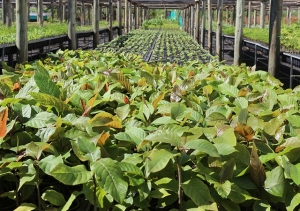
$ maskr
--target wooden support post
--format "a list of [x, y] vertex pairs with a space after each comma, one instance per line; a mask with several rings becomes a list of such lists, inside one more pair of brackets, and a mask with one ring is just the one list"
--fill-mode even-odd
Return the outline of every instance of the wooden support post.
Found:
[[300, 21], [300, 7], [298, 7], [298, 24]]
[[84, 1], [82, 1], [81, 6], [81, 25], [86, 25], [85, 16], [86, 16], [85, 11], [85, 6]]
[[236, 6], [233, 6], [231, 20], [231, 25], [234, 26], [235, 26], [236, 12]]
[[185, 9], [182, 9], [181, 11], [182, 21], [182, 26], [181, 28], [184, 32], [185, 30]]
[[208, 50], [211, 55], [212, 53], [212, 0], [208, 0]]
[[102, 4], [99, 4], [99, 21], [102, 21], [103, 19], [103, 9]]
[[76, 33], [76, 10], [77, 0], [68, 0], [68, 31], [69, 45], [69, 49], [71, 50], [75, 50], [77, 48]]
[[212, 20], [215, 21], [215, 9], [212, 9]]
[[260, 16], [260, 28], [264, 28], [265, 26], [265, 21], [266, 7], [266, 3], [263, 1], [261, 1]]
[[129, 33], [132, 29], [132, 4], [129, 0], [128, 11], [129, 20], [128, 24], [129, 23], [128, 27], [129, 29], [128, 31]]
[[248, 21], [247, 19], [248, 25], [247, 23], [249, 29], [251, 26], [252, 12], [252, 3], [250, 0], [248, 3]]
[[257, 11], [258, 10], [254, 9], [254, 17], [253, 24], [255, 28], [257, 24]]
[[91, 25], [91, 6], [89, 5], [88, 4], [87, 9], [88, 15], [87, 13], [88, 19], [88, 25]]
[[195, 5], [195, 10], [196, 8], [195, 15], [195, 20], [194, 27], [195, 25], [194, 32], [194, 38], [197, 42], [198, 44], [199, 42], [199, 29], [200, 15], [199, 17], [200, 9], [200, 4], [199, 0], [196, 0]]
[[291, 10], [290, 6], [287, 6], [286, 13], [287, 13], [286, 16], [286, 24], [289, 26], [291, 22]]
[[191, 6], [189, 6], [188, 9], [188, 34], [191, 35]]
[[202, 17], [201, 32], [201, 37], [200, 42], [203, 48], [205, 47], [205, 31], [206, 25], [205, 27], [206, 23], [206, 0], [202, 0]]
[[2, 1], [6, 1], [6, 23], [7, 27], [11, 27], [12, 25], [12, 5], [11, 0], [4, 0]]
[[27, 34], [28, 30], [28, 2], [23, 0], [16, 0], [16, 37], [17, 57], [17, 61], [18, 63], [22, 63], [28, 60], [28, 38]]
[[282, 12], [283, 0], [270, 0], [270, 14], [269, 35], [269, 48], [268, 67], [268, 71], [272, 76], [276, 77], [279, 75], [280, 57], [280, 38], [281, 22]]
[[6, 24], [6, 1], [2, 0], [2, 23], [3, 25]]
[[27, 9], [27, 17], [29, 21], [30, 19], [30, 10], [31, 4], [28, 0]]
[[124, 18], [125, 16], [125, 22], [124, 20], [125, 24], [125, 28], [124, 29], [125, 33], [128, 33], [128, 23], [129, 25], [128, 21], [129, 17], [128, 19], [128, 0], [125, 0], [125, 13]]
[[12, 22], [15, 22], [15, 4], [12, 4]]
[[43, 27], [43, 0], [38, 0], [38, 4], [37, 17], [37, 21], [41, 27], [42, 25]]
[[195, 6], [191, 5], [190, 10], [191, 11], [190, 16], [191, 20], [190, 25], [191, 23], [190, 28], [190, 36], [194, 36], [194, 7]]
[[236, 11], [236, 22], [235, 26], [236, 26], [235, 30], [235, 34], [234, 53], [234, 65], [240, 65], [241, 63], [242, 46], [243, 36], [242, 38], [243, 32], [243, 26], [244, 14], [245, 0], [237, 0]]
[[63, 20], [66, 21], [67, 21], [68, 16], [67, 13], [67, 4], [63, 4]]
[[109, 11], [109, 41], [112, 41], [113, 39], [113, 9], [112, 0], [109, 0], [109, 7], [108, 5]]
[[164, 18], [167, 19], [168, 17], [167, 12], [167, 8], [165, 8], [164, 11]]
[[63, 21], [63, 7], [62, 0], [58, 0], [58, 6], [57, 10], [58, 14], [56, 15], [58, 15], [58, 19], [61, 24]]
[[226, 24], [229, 24], [229, 9], [230, 8], [226, 7]]
[[99, 44], [99, 17], [100, 19], [99, 12], [99, 0], [93, 0], [93, 48], [96, 48]]
[[141, 6], [137, 5], [137, 23], [138, 29], [140, 26], [140, 7]]
[[138, 25], [137, 27], [138, 22], [137, 17], [137, 6], [135, 3], [134, 6], [133, 10], [135, 11], [133, 11], [134, 17], [134, 29], [138, 29]]
[[121, 36], [122, 34], [122, 0], [118, 0], [117, 4], [117, 8], [118, 14], [117, 12], [118, 16], [117, 18], [118, 24], [118, 35]]
[[222, 62], [222, 30], [223, 10], [223, 0], [218, 0], [217, 7], [217, 21], [216, 38], [216, 54], [218, 57], [220, 62], [221, 60]]
[[54, 18], [54, 4], [53, 0], [51, 0], [50, 4], [51, 10], [51, 19], [53, 22]]
[[107, 6], [106, 9], [106, 20], [108, 23], [109, 19], [109, 6]]

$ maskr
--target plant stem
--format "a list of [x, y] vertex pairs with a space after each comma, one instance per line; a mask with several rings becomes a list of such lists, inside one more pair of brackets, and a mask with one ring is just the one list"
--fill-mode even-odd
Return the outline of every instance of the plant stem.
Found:
[[178, 207], [180, 211], [182, 210], [182, 189], [181, 185], [182, 181], [182, 175], [180, 162], [180, 158], [178, 156], [177, 159], [177, 165], [178, 181], [178, 201], [179, 207]]
[[93, 192], [94, 196], [93, 195], [94, 199], [94, 211], [95, 211], [99, 210], [97, 208], [97, 202], [96, 193], [96, 189], [97, 185], [95, 175], [93, 175], [93, 182], [94, 188]]
[[36, 173], [37, 181], [35, 182], [37, 190], [38, 200], [38, 211], [42, 211], [41, 208], [41, 197], [39, 183], [39, 167], [37, 166], [35, 166], [36, 170]]

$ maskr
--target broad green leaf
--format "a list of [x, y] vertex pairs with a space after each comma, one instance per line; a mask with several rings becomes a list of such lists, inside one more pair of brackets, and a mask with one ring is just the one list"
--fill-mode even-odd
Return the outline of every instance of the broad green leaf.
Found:
[[242, 109], [247, 109], [248, 107], [248, 102], [245, 98], [241, 97], [237, 97], [239, 98], [236, 98], [234, 102], [233, 103], [233, 104]]
[[52, 169], [53, 168], [60, 163], [62, 164], [63, 162], [63, 160], [61, 156], [62, 155], [58, 156], [50, 155], [46, 157], [39, 161], [39, 166], [43, 172], [49, 175], [50, 175], [50, 173]]
[[220, 183], [224, 183], [227, 180], [231, 178], [232, 178], [235, 165], [235, 160], [232, 158], [223, 165], [219, 173], [220, 179]]
[[286, 206], [287, 211], [294, 211], [296, 207], [300, 204], [300, 193], [297, 193], [293, 198], [291, 201], [290, 205], [287, 207]]
[[295, 127], [300, 127], [300, 116], [298, 115], [292, 115], [288, 117], [287, 120]]
[[224, 200], [226, 199], [222, 200], [221, 199], [221, 204], [225, 209], [227, 211], [240, 211], [240, 206], [236, 203], [233, 202], [229, 200]]
[[61, 209], [61, 211], [66, 211], [70, 210], [70, 208], [73, 202], [76, 198], [76, 197], [82, 193], [75, 191], [71, 193], [71, 195], [66, 203]]
[[215, 182], [214, 187], [218, 193], [222, 198], [227, 198], [231, 191], [231, 185], [230, 181], [227, 180], [226, 182], [221, 184], [222, 183], [216, 183]]
[[229, 84], [223, 83], [219, 85], [218, 86], [219, 90], [222, 94], [231, 96], [232, 97], [238, 97], [238, 94], [239, 90], [234, 86]]
[[219, 123], [227, 123], [227, 119], [226, 118], [223, 114], [215, 112], [211, 113], [209, 116], [208, 115], [205, 119], [207, 123], [207, 125], [212, 126], [213, 126]]
[[154, 173], [160, 171], [166, 167], [166, 166], [172, 157], [173, 158], [175, 155], [164, 149], [155, 149], [150, 152], [145, 154], [146, 163], [145, 167], [146, 171], [146, 176], [148, 177], [150, 173]]
[[204, 139], [199, 139], [195, 140], [192, 140], [187, 142], [184, 146], [184, 148], [189, 149], [193, 149], [198, 150], [207, 154], [210, 156], [214, 157], [218, 157], [220, 156], [215, 146], [210, 142]]
[[158, 131], [153, 133], [152, 133], [145, 137], [145, 140], [149, 141], [156, 142], [168, 143], [174, 146], [180, 146], [180, 139], [176, 132]]
[[[83, 183], [83, 188], [82, 192], [84, 193], [86, 199], [93, 205], [94, 203], [94, 187], [95, 189], [93, 182], [89, 182], [84, 184]], [[96, 187], [96, 191], [95, 196], [96, 194], [97, 203], [99, 207], [100, 208], [104, 208], [105, 201], [105, 197], [107, 194], [107, 193], [103, 188], [98, 185]]]
[[300, 186], [300, 165], [299, 163], [295, 165], [290, 164], [290, 175], [292, 179], [297, 186]]
[[39, 103], [44, 106], [54, 107], [57, 111], [59, 113], [64, 112], [70, 110], [69, 107], [69, 106], [59, 99], [48, 94], [43, 93], [39, 93], [32, 92], [28, 93]]
[[231, 191], [229, 195], [228, 196], [229, 199], [234, 202], [240, 204], [238, 203], [242, 203], [247, 200], [251, 200], [253, 198], [246, 190], [241, 188], [235, 184], [232, 184], [231, 187]]
[[118, 164], [121, 170], [122, 171], [127, 173], [128, 174], [133, 174], [141, 176], [145, 176], [144, 175], [141, 169], [135, 165], [131, 164], [132, 163], [123, 162], [119, 162]]
[[279, 117], [272, 119], [268, 122], [266, 124], [264, 128], [264, 130], [267, 134], [271, 135], [275, 135], [276, 132], [279, 127], [283, 124], [284, 120], [283, 118], [277, 118]]
[[245, 124], [247, 123], [248, 115], [248, 110], [246, 109], [241, 109], [241, 110], [238, 115], [238, 122]]
[[117, 202], [121, 203], [123, 202], [127, 194], [128, 185], [125, 180], [123, 176], [123, 174], [117, 162], [109, 158], [104, 158], [102, 159], [101, 159], [96, 162], [91, 163], [91, 169], [96, 175], [98, 180], [106, 192], [107, 191]]
[[65, 204], [66, 204], [65, 198], [64, 198], [63, 194], [60, 193], [55, 190], [50, 190], [52, 189], [48, 190], [47, 190], [42, 194], [41, 198], [46, 201], [48, 201], [53, 205], [57, 206], [61, 206]]
[[164, 117], [160, 117], [156, 119], [152, 122], [150, 123], [154, 125], [158, 125], [173, 124], [178, 124], [178, 122], [170, 117], [171, 116], [162, 116]]
[[82, 161], [87, 161], [87, 160], [91, 162], [98, 160], [101, 156], [101, 153], [100, 148], [96, 147], [96, 145], [90, 140], [86, 138], [82, 137], [78, 137], [75, 141], [71, 141], [72, 148], [77, 157]]
[[273, 196], [282, 197], [284, 196], [285, 188], [285, 182], [283, 168], [279, 166], [278, 166], [271, 171], [272, 172], [267, 172], [266, 175], [265, 186], [265, 190]]
[[184, 192], [188, 197], [192, 199], [192, 200], [197, 206], [208, 205], [215, 200], [211, 197], [210, 192], [207, 186], [201, 180], [196, 178], [192, 178], [192, 179], [187, 181], [182, 184], [182, 188]]
[[92, 177], [92, 172], [86, 170], [85, 166], [83, 165], [79, 165], [72, 167], [67, 166], [61, 163], [59, 163], [55, 167], [54, 166], [50, 172], [50, 175], [54, 177], [56, 179], [66, 185], [74, 185], [83, 184], [89, 181]]
[[236, 146], [237, 142], [236, 137], [234, 133], [234, 129], [233, 128], [229, 128], [225, 130], [221, 135], [216, 138], [212, 139], [213, 142], [217, 144], [227, 144], [232, 146]]
[[26, 126], [36, 128], [40, 128], [47, 127], [51, 126], [56, 123], [58, 117], [53, 113], [46, 112], [42, 112], [37, 114], [27, 122], [25, 124]]
[[171, 115], [172, 119], [177, 120], [179, 120], [183, 118], [184, 116], [184, 112], [185, 112], [187, 108], [182, 104], [180, 103], [178, 103], [174, 106], [172, 106], [171, 111]]
[[130, 128], [126, 128], [125, 132], [136, 145], [138, 146], [142, 143], [146, 136], [146, 134], [144, 130], [140, 128], [136, 127], [128, 127]]
[[165, 188], [163, 189], [174, 191], [172, 192], [177, 193], [178, 189], [178, 185], [177, 181], [174, 180], [170, 178], [166, 177], [162, 178], [154, 182], [154, 184], [160, 188]]
[[116, 114], [118, 117], [119, 118], [122, 120], [125, 120], [128, 115], [130, 112], [130, 105], [128, 104], [125, 105], [121, 107], [118, 107], [116, 110]]
[[50, 79], [49, 75], [46, 75], [38, 71], [36, 71], [34, 75], [34, 79], [41, 92], [44, 93], [51, 95], [57, 98], [60, 96], [60, 91], [56, 84]]
[[31, 211], [36, 209], [37, 208], [35, 204], [29, 203], [22, 203], [19, 207], [14, 210], [15, 211]]
[[229, 155], [235, 152], [236, 150], [233, 146], [228, 144], [222, 143], [217, 143], [219, 144], [214, 144], [214, 145], [217, 149], [218, 153], [221, 155]]
[[148, 196], [150, 193], [152, 186], [152, 185], [151, 181], [147, 180], [147, 181], [143, 183], [138, 187], [139, 199], [140, 201], [144, 201]]

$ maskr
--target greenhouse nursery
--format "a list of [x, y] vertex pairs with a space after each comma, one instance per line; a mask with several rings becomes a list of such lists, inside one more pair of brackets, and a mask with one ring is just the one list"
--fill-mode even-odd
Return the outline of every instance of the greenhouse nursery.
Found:
[[171, 211], [300, 211], [300, 1], [290, 0], [24, 0], [0, 0], [0, 179], [0, 211], [127, 211], [131, 210], [150, 211], [162, 210]]

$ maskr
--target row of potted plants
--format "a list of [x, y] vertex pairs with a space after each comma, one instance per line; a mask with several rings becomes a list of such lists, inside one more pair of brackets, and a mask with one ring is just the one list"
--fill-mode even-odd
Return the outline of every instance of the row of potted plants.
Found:
[[284, 90], [280, 82], [266, 72], [260, 71], [252, 72], [250, 68], [243, 66], [228, 66], [213, 60], [205, 65], [198, 61], [188, 62], [183, 65], [157, 63], [149, 64], [143, 61], [140, 56], [89, 51], [70, 51], [66, 50], [51, 54], [46, 59], [28, 64], [22, 64], [12, 68], [6, 66], [0, 78], [0, 195], [1, 205], [14, 205], [6, 210], [69, 210], [75, 199], [81, 196], [97, 210], [186, 210], [286, 210], [291, 211], [298, 208], [300, 201], [299, 187], [300, 157], [300, 118], [299, 107], [300, 87]]

